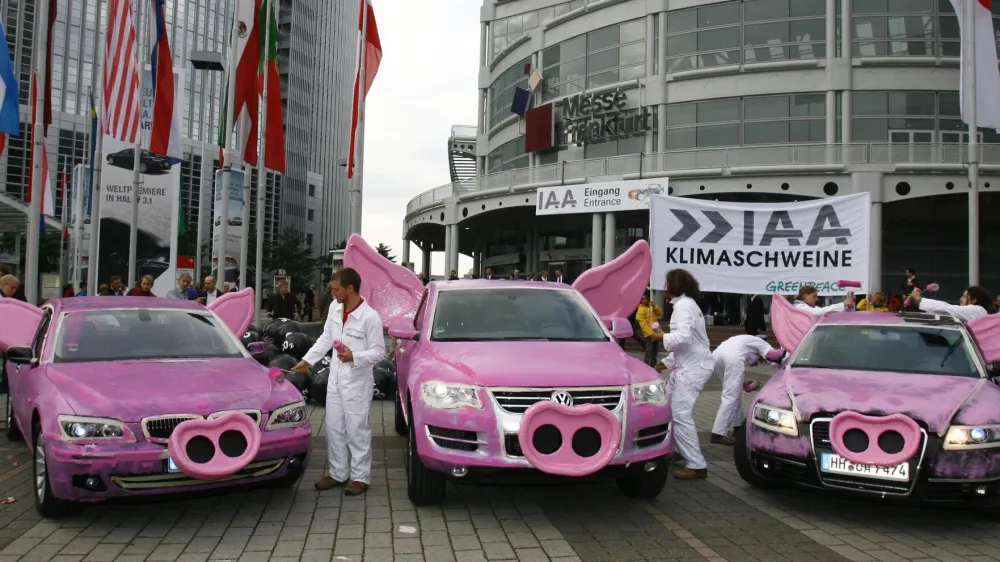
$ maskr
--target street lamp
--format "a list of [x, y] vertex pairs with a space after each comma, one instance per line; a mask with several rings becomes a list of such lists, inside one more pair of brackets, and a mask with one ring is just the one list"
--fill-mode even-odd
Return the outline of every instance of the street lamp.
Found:
[[[201, 95], [202, 128], [201, 143], [201, 156], [202, 168], [200, 176], [198, 223], [196, 240], [195, 279], [200, 278], [202, 271], [203, 243], [203, 227], [206, 216], [206, 208], [211, 206], [211, 202], [206, 206], [205, 198], [207, 191], [204, 171], [205, 167], [205, 156], [206, 132], [209, 120], [206, 116], [211, 114], [205, 110], [206, 98], [206, 91], [205, 80], [203, 80]], [[223, 53], [208, 51], [192, 51], [189, 59], [194, 69], [209, 72], [224, 72]], [[225, 262], [220, 265], [224, 283]], [[214, 165], [209, 167], [214, 174]], [[215, 182], [213, 177], [210, 182]]]

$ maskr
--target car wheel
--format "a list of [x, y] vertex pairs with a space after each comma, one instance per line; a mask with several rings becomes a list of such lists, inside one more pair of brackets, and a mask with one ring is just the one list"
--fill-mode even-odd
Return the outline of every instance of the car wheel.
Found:
[[617, 479], [616, 483], [620, 492], [628, 497], [638, 499], [654, 499], [664, 490], [668, 477], [668, 457], [663, 456], [651, 460], [656, 462], [656, 467], [651, 471], [646, 471], [645, 466], [648, 461], [637, 463], [627, 469], [628, 474]]
[[44, 437], [41, 433], [40, 426], [36, 423], [33, 429], [33, 471], [35, 488], [34, 493], [36, 510], [44, 518], [56, 518], [71, 511], [72, 503], [54, 497], [51, 490]]
[[772, 489], [778, 486], [763, 478], [753, 471], [750, 460], [746, 439], [746, 425], [745, 423], [737, 429], [735, 434], [734, 455], [734, 463], [738, 473], [743, 480], [755, 488], [764, 489]]
[[[431, 471], [424, 466], [419, 456], [416, 443], [414, 424], [410, 423], [409, 428], [407, 450], [405, 457], [405, 465], [407, 476], [407, 487], [408, 497], [414, 505], [419, 506], [440, 505], [443, 501], [445, 496], [447, 480], [444, 474]], [[412, 408], [409, 415], [412, 421]]]
[[394, 422], [395, 432], [400, 436], [408, 436], [408, 431], [406, 421], [403, 414], [402, 403], [398, 392], [397, 392], [394, 399], [395, 403]]
[[20, 431], [14, 418], [12, 402], [8, 393], [6, 396], [6, 418], [7, 422], [6, 437], [9, 441], [18, 442], [23, 441], [23, 436]]
[[147, 169], [147, 164], [143, 162], [140, 162], [140, 166], [139, 166], [141, 174], [142, 173], [146, 173]]

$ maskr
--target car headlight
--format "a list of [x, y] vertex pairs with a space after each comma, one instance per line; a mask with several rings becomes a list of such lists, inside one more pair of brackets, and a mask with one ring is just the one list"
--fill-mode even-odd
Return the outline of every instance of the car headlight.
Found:
[[271, 430], [294, 427], [304, 424], [307, 420], [306, 405], [304, 400], [277, 408], [270, 417], [265, 430]]
[[798, 436], [798, 426], [796, 422], [794, 413], [791, 411], [757, 403], [754, 408], [752, 420], [753, 424], [759, 427], [769, 430], [793, 436]]
[[64, 435], [70, 441], [83, 440], [112, 440], [135, 439], [120, 420], [105, 418], [60, 415], [57, 420]]
[[668, 399], [666, 391], [666, 384], [661, 380], [632, 384], [631, 388], [634, 404], [642, 404], [665, 405]]
[[984, 425], [982, 426], [951, 426], [945, 437], [943, 447], [947, 450], [968, 450], [1000, 447], [1000, 425]]
[[422, 384], [422, 395], [426, 403], [432, 407], [450, 409], [468, 407], [480, 409], [483, 407], [476, 387], [468, 385], [431, 381]]

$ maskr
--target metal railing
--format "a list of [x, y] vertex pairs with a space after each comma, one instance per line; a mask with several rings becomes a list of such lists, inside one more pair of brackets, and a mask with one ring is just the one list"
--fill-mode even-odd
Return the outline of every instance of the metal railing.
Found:
[[474, 126], [456, 125], [451, 127], [451, 137], [465, 137], [476, 138], [478, 133], [478, 128]]
[[[873, 165], [953, 168], [967, 163], [968, 145], [953, 143], [856, 143], [852, 144], [803, 144], [679, 150], [652, 154], [639, 154], [564, 162], [497, 172], [483, 176], [479, 184], [474, 181], [450, 183], [424, 192], [407, 203], [407, 215], [453, 196], [485, 190], [505, 189], [528, 184], [631, 174], [665, 174], [669, 172], [684, 172], [686, 176], [703, 170], [706, 176], [719, 175], [726, 170], [731, 171], [775, 168], [815, 167], [820, 171], [834, 171], [841, 166]], [[980, 144], [980, 164], [1000, 166], [1000, 144]]]

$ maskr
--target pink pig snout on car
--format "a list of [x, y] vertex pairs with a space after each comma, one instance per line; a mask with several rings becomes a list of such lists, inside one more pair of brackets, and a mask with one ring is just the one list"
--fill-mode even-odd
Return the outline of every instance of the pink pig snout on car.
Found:
[[231, 476], [246, 467], [256, 456], [260, 448], [261, 432], [256, 422], [244, 413], [232, 412], [214, 419], [197, 419], [185, 421], [177, 426], [168, 441], [168, 452], [180, 471], [189, 477], [201, 480], [217, 480]]
[[526, 410], [521, 420], [518, 439], [526, 459], [537, 469], [550, 474], [578, 477], [592, 474], [606, 467], [616, 454], [622, 437], [621, 423], [606, 408], [596, 405], [570, 407], [550, 401], [540, 401]]
[[920, 446], [922, 438], [920, 427], [913, 419], [901, 414], [894, 414], [883, 417], [868, 416], [852, 411], [844, 411], [832, 419], [830, 426], [830, 434], [831, 444], [835, 452], [842, 457], [854, 463], [886, 467], [895, 466], [907, 461], [916, 454]]

